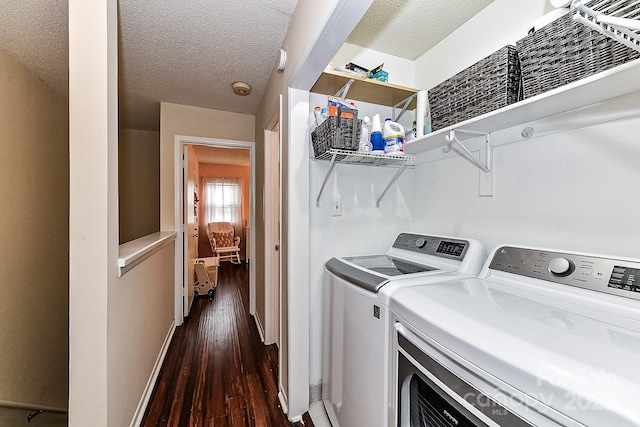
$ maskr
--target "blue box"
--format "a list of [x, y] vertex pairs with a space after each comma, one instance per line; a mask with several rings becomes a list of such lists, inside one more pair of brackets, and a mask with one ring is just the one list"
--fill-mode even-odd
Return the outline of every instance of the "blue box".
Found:
[[380, 71], [372, 75], [371, 78], [374, 79], [378, 80], [382, 82], [387, 82], [388, 80], [388, 72], [383, 70]]

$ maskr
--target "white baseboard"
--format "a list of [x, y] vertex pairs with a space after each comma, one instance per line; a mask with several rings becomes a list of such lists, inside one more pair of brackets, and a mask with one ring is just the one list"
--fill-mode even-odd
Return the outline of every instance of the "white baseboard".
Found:
[[12, 410], [38, 411], [41, 410], [47, 412], [62, 414], [68, 414], [68, 408], [56, 407], [26, 403], [17, 402], [11, 401], [0, 400], [0, 412], [1, 414], [3, 409]]
[[171, 325], [160, 351], [149, 379], [145, 388], [143, 394], [134, 414], [130, 427], [136, 427], [140, 426], [143, 418], [152, 393], [165, 358], [170, 344], [176, 328], [174, 320]]
[[283, 390], [281, 386], [278, 394], [278, 398], [282, 408], [284, 414], [288, 414], [288, 407], [287, 396], [284, 390]]
[[262, 325], [258, 316], [257, 315], [253, 315], [254, 321], [257, 327], [260, 337], [262, 343], [265, 343], [265, 338], [264, 329]]

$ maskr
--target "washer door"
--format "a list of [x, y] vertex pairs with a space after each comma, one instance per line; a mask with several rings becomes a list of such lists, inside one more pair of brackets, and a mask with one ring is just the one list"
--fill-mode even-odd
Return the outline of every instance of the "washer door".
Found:
[[[398, 384], [398, 426], [403, 427], [492, 427], [499, 426], [522, 427], [531, 427], [535, 425], [558, 426], [554, 423], [532, 424], [521, 418], [441, 364], [424, 350], [425, 346], [416, 335], [405, 329], [402, 325], [396, 324], [397, 334], [397, 364]], [[415, 344], [410, 338], [416, 339]]]

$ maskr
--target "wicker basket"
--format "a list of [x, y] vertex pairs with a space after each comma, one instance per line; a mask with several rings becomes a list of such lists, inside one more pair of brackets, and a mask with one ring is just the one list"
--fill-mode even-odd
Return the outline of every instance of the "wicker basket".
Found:
[[314, 154], [316, 158], [333, 148], [338, 149], [355, 151], [359, 149], [359, 142], [362, 124], [362, 120], [357, 118], [357, 110], [342, 108], [338, 110], [338, 115], [329, 117], [313, 131], [311, 135]]
[[436, 86], [428, 91], [428, 95], [432, 122], [432, 127], [434, 131], [500, 108], [513, 103], [521, 99], [521, 75], [518, 54], [514, 46], [506, 46]]
[[[640, 53], [574, 20], [572, 11], [522, 39], [516, 43], [520, 57], [523, 76], [524, 97], [528, 98], [616, 66], [640, 57]], [[640, 0], [595, 0], [584, 3], [595, 10], [616, 16], [635, 18], [640, 17]]]

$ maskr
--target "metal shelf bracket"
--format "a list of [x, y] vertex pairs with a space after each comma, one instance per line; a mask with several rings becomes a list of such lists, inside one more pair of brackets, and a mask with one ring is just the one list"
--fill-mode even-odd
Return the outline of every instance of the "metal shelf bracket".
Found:
[[346, 100], [348, 92], [351, 86], [355, 81], [354, 79], [350, 79], [335, 95], [336, 97], [340, 97]]
[[327, 182], [335, 166], [336, 162], [335, 162], [337, 154], [335, 151], [332, 155], [331, 159], [331, 163], [329, 168], [326, 174], [316, 200], [316, 207], [320, 207], [320, 199], [321, 197]]
[[[492, 154], [491, 156], [490, 134], [485, 132], [481, 132], [458, 129], [452, 129], [448, 135], [445, 135], [445, 139], [448, 143], [450, 148], [454, 142], [463, 152], [457, 152], [463, 157], [481, 170], [486, 173], [490, 172], [492, 166], [491, 163]], [[461, 133], [475, 135], [481, 135], [485, 136], [485, 148], [486, 146], [484, 164], [480, 161], [479, 161], [456, 135], [456, 133]]]
[[365, 165], [381, 167], [393, 167], [398, 169], [376, 202], [376, 207], [379, 207], [380, 202], [390, 188], [407, 168], [413, 168], [415, 165], [415, 157], [408, 155], [400, 155], [378, 154], [367, 152], [358, 152], [346, 150], [332, 149], [316, 158], [316, 160], [331, 161], [330, 165], [327, 171], [316, 199], [316, 207], [320, 207], [320, 200], [329, 178], [333, 171], [337, 163], [359, 165]]
[[[392, 107], [392, 115], [393, 121], [397, 121], [403, 116], [411, 102], [417, 97], [417, 93], [414, 93], [408, 97], [404, 100], [396, 104]], [[396, 118], [395, 112], [395, 109], [399, 108], [403, 104], [402, 108], [400, 112]]]
[[379, 197], [376, 202], [376, 207], [380, 208], [380, 203], [383, 198], [392, 185], [393, 185], [406, 169], [407, 165], [407, 164], [406, 160], [398, 169], [384, 190]]

